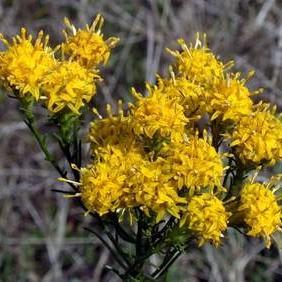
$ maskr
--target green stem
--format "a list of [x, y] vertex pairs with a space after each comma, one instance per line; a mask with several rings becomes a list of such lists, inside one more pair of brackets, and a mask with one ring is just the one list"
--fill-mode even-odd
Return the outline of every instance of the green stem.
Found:
[[123, 259], [126, 263], [128, 267], [130, 264], [130, 262], [126, 256], [127, 256], [120, 247], [119, 245], [112, 235], [112, 234], [107, 231], [106, 232], [106, 233], [108, 237], [112, 243], [119, 254]]
[[218, 152], [220, 146], [223, 140], [223, 139], [220, 135], [220, 120], [216, 119], [211, 122], [211, 129], [213, 138], [212, 139], [212, 144], [213, 146], [216, 150]]
[[[224, 201], [227, 201], [230, 197], [235, 195], [239, 192], [238, 187], [239, 186], [241, 186], [241, 184], [244, 178], [244, 169], [241, 165], [237, 163], [237, 169], [236, 174], [233, 180], [232, 185], [231, 184], [226, 195], [224, 198]], [[236, 190], [237, 188], [237, 192]]]
[[122, 260], [121, 260], [117, 254], [108, 243], [103, 237], [99, 235], [96, 231], [86, 227], [84, 227], [84, 229], [94, 234], [108, 249], [111, 253], [115, 259], [123, 269], [127, 269], [127, 267]]
[[114, 246], [119, 255], [121, 256], [126, 263], [128, 267], [130, 264], [130, 262], [127, 256], [120, 247], [117, 241], [114, 237], [108, 229], [107, 231], [107, 227], [103, 221], [101, 217], [96, 214], [90, 214], [95, 218], [96, 218], [99, 225], [105, 233]]
[[138, 224], [136, 240], [136, 258], [142, 256], [143, 250], [143, 216], [142, 212], [139, 212]]
[[[155, 233], [152, 237], [153, 237], [153, 243], [154, 241], [153, 245], [156, 246], [162, 241], [165, 237], [166, 232], [172, 227], [175, 222], [175, 218], [174, 217], [170, 217], [169, 219], [164, 226], [160, 231]], [[156, 237], [156, 241], [155, 239]]]
[[[36, 128], [35, 124], [35, 120], [33, 112], [33, 106], [34, 100], [30, 100], [22, 98], [23, 99], [19, 99], [19, 101], [21, 105], [20, 109], [22, 113], [24, 116], [24, 121], [28, 127], [35, 138], [41, 149], [44, 154], [46, 161], [48, 161], [57, 171], [61, 177], [65, 178], [67, 174], [63, 169], [61, 169], [54, 157], [49, 151], [47, 147], [45, 136], [41, 134], [39, 130]], [[76, 189], [76, 187], [72, 184], [69, 185], [74, 189]]]
[[169, 268], [176, 260], [182, 253], [180, 250], [176, 250], [176, 252], [175, 250], [171, 256], [170, 256], [169, 260], [167, 260], [164, 264], [163, 263], [160, 267], [152, 276], [156, 279], [157, 279], [166, 272]]
[[134, 238], [127, 233], [121, 226], [118, 221], [116, 214], [110, 214], [111, 223], [114, 227], [119, 236], [125, 241], [129, 243], [135, 244], [136, 242], [135, 238]]
[[144, 254], [144, 250], [145, 252], [147, 248], [145, 240], [147, 239], [143, 237], [143, 233], [146, 227], [145, 225], [143, 213], [141, 211], [135, 210], [138, 214], [137, 230], [135, 246], [135, 258], [134, 262], [128, 269], [124, 275], [124, 276], [127, 280], [128, 278], [133, 279], [137, 278], [142, 272], [142, 269], [145, 263], [145, 259], [143, 259]]
[[[61, 177], [65, 178], [67, 174], [65, 171], [63, 171], [57, 163], [55, 159], [52, 155], [48, 150], [43, 136], [40, 133], [38, 129], [34, 127], [33, 122], [31, 122], [27, 119], [24, 120], [24, 121], [28, 127], [35, 138], [41, 149], [44, 154], [46, 161], [47, 161], [52, 164], [52, 165], [57, 171], [60, 175]], [[72, 185], [71, 185], [73, 189], [76, 186]]]
[[70, 145], [69, 143], [65, 143], [60, 137], [61, 136], [54, 135], [56, 139], [58, 142], [60, 148], [62, 152], [66, 158], [66, 159], [71, 170], [73, 174], [74, 179], [79, 182], [80, 178], [80, 175], [78, 171], [72, 168], [72, 164], [74, 164], [78, 166], [77, 159], [76, 153], [77, 155], [78, 153], [77, 151], [75, 154], [73, 159], [70, 149]]

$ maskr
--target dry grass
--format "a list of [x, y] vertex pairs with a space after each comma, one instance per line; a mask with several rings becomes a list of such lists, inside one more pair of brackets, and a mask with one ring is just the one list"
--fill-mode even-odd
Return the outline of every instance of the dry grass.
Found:
[[[79, 25], [89, 22], [99, 11], [106, 17], [105, 33], [118, 35], [121, 39], [121, 43], [113, 56], [109, 68], [104, 70], [105, 80], [95, 101], [97, 106], [115, 101], [119, 98], [129, 99], [129, 88], [133, 85], [138, 88], [144, 88], [144, 80], [154, 81], [156, 72], [164, 73], [170, 58], [164, 51], [164, 47], [175, 47], [175, 39], [181, 37], [192, 39], [196, 31], [206, 32], [212, 49], [220, 54], [224, 60], [235, 59], [237, 68], [246, 72], [251, 69], [256, 69], [257, 76], [252, 83], [252, 87], [265, 87], [265, 99], [277, 103], [282, 109], [282, 77], [281, 73], [282, 57], [282, 2], [273, 0], [216, 0], [154, 0], [139, 1], [125, 0], [95, 0], [27, 0], [23, 1], [9, 0], [0, 0], [0, 31], [9, 35], [15, 34], [23, 24], [35, 32], [42, 28], [51, 34], [55, 43], [61, 39], [62, 20], [64, 16], [70, 17]], [[0, 261], [0, 281], [118, 281], [115, 277], [105, 272], [103, 266], [111, 261], [109, 253], [81, 227], [90, 221], [82, 215], [82, 211], [60, 195], [56, 195], [49, 190], [60, 185], [56, 181], [57, 175], [43, 159], [42, 154], [22, 122], [17, 110], [16, 101], [6, 98], [2, 93], [0, 104], [0, 160]], [[281, 281], [282, 277], [281, 254], [275, 247], [269, 251], [264, 251], [260, 243], [255, 241], [248, 242], [241, 236], [233, 232], [224, 246], [217, 250], [208, 246], [203, 249], [188, 254], [178, 261], [169, 274], [166, 281]]]

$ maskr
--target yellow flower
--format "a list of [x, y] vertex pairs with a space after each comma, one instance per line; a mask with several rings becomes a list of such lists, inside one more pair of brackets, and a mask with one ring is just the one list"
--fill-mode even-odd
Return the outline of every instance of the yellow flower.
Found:
[[223, 233], [227, 228], [228, 220], [231, 214], [226, 211], [222, 201], [215, 196], [209, 193], [205, 193], [201, 195], [193, 196], [188, 202], [187, 210], [181, 222], [182, 225], [186, 224], [191, 231], [197, 236], [199, 246], [201, 246], [205, 243], [209, 241], [218, 247], [221, 237], [223, 237]]
[[125, 180], [125, 175], [117, 175], [117, 170], [112, 171], [110, 166], [109, 168], [106, 163], [102, 163], [96, 166], [89, 166], [85, 168], [81, 169], [81, 189], [80, 187], [81, 197], [82, 201], [89, 212], [96, 212], [100, 215], [103, 215], [120, 207], [120, 198], [122, 194], [122, 188], [124, 184]]
[[185, 198], [179, 196], [176, 189], [171, 181], [171, 175], [166, 173], [165, 168], [166, 166], [164, 160], [160, 159], [152, 162], [147, 161], [142, 163], [139, 169], [131, 179], [128, 179], [128, 183], [134, 187], [134, 191], [135, 195], [136, 203], [138, 203], [143, 211], [149, 216], [151, 211], [156, 212], [156, 221], [158, 222], [162, 219], [169, 214], [179, 219], [179, 213], [184, 208], [180, 207], [187, 202]]
[[222, 63], [212, 52], [206, 45], [205, 38], [203, 42], [200, 41], [199, 34], [197, 34], [196, 42], [194, 46], [191, 45], [189, 49], [184, 40], [185, 39], [179, 39], [178, 42], [182, 49], [182, 51], [174, 51], [168, 50], [176, 59], [175, 67], [179, 75], [183, 76], [197, 84], [201, 85], [205, 88], [209, 88], [223, 78], [224, 70], [227, 66]]
[[1, 53], [0, 60], [0, 77], [6, 87], [18, 91], [20, 96], [32, 95], [37, 101], [40, 97], [40, 85], [41, 81], [45, 75], [55, 64], [54, 53], [55, 51], [48, 47], [48, 42], [49, 38], [47, 35], [44, 39], [44, 33], [40, 31], [34, 43], [32, 36], [27, 34], [27, 30], [22, 27], [20, 35], [15, 36], [12, 43], [9, 43], [1, 33], [0, 39], [6, 46], [8, 49]]
[[48, 110], [55, 113], [65, 108], [69, 108], [73, 112], [78, 114], [81, 107], [86, 103], [88, 103], [95, 94], [96, 90], [96, 87], [94, 83], [94, 80], [100, 77], [84, 68], [76, 62], [65, 61], [59, 63], [47, 74], [45, 76], [42, 82], [42, 89], [43, 93], [47, 96], [47, 104]]
[[263, 237], [265, 241], [267, 247], [269, 248], [271, 243], [270, 236], [281, 227], [281, 219], [282, 215], [281, 211], [281, 207], [278, 205], [276, 197], [272, 191], [268, 187], [263, 184], [257, 183], [248, 183], [243, 186], [240, 195], [240, 202], [238, 210], [242, 216], [245, 223], [248, 227], [249, 230], [247, 234], [254, 237]]
[[190, 190], [190, 194], [194, 193], [195, 189], [208, 188], [213, 189], [215, 186], [221, 189], [222, 183], [221, 185], [224, 168], [220, 156], [212, 145], [210, 145], [208, 141], [196, 136], [191, 136], [186, 143], [172, 143], [163, 149], [164, 158], [171, 164], [171, 172], [173, 175], [179, 189], [183, 188], [185, 186]]
[[136, 172], [143, 160], [143, 156], [137, 149], [126, 152], [121, 148], [117, 146], [108, 146], [100, 149], [97, 155], [98, 161], [91, 166], [81, 169], [80, 189], [82, 201], [87, 209], [91, 212], [96, 212], [100, 215], [103, 215], [111, 211], [114, 212], [122, 208], [129, 208], [136, 205], [133, 193], [130, 188], [130, 179]]
[[138, 147], [133, 146], [128, 150], [119, 145], [113, 146], [109, 145], [105, 147], [99, 147], [96, 152], [96, 157], [97, 161], [92, 166], [81, 169], [80, 190], [82, 200], [88, 210], [92, 212], [96, 212], [101, 215], [105, 214], [111, 211], [116, 213], [120, 210], [134, 207], [138, 207], [144, 211], [149, 217], [153, 211], [156, 215], [156, 220], [159, 221], [169, 214], [178, 217], [181, 210], [181, 206], [187, 202], [186, 199], [179, 196], [176, 189], [170, 181], [171, 175], [165, 174], [162, 160], [151, 162], [145, 158], [144, 152]]
[[206, 106], [204, 91], [201, 87], [183, 77], [179, 77], [175, 78], [173, 72], [172, 74], [173, 78], [169, 79], [163, 79], [159, 77], [158, 82], [158, 90], [168, 97], [169, 99], [176, 100], [180, 105], [184, 107], [184, 112], [186, 117], [190, 118], [199, 119], [201, 114], [204, 114]]
[[102, 16], [98, 15], [95, 19], [90, 27], [88, 25], [83, 29], [79, 29], [77, 30], [75, 26], [71, 24], [69, 20], [65, 17], [65, 22], [67, 29], [68, 27], [69, 33], [65, 30], [63, 31], [66, 39], [66, 42], [62, 44], [62, 52], [70, 56], [70, 58], [78, 62], [83, 66], [87, 68], [94, 68], [100, 64], [106, 64], [108, 60], [110, 55], [111, 49], [115, 47], [119, 39], [114, 37], [111, 37], [106, 40], [104, 40], [101, 30], [104, 20]]
[[170, 99], [164, 95], [155, 85], [155, 87], [147, 85], [147, 89], [149, 93], [148, 96], [144, 97], [141, 94], [137, 93], [133, 89], [133, 94], [137, 99], [136, 105], [131, 108], [132, 120], [134, 131], [137, 135], [144, 135], [150, 138], [153, 138], [155, 134], [165, 138], [170, 138], [173, 140], [177, 140], [179, 141], [183, 139], [183, 135], [185, 130], [185, 126], [188, 121], [184, 114], [184, 108], [175, 101], [175, 99]]
[[233, 78], [229, 78], [222, 80], [220, 80], [214, 89], [206, 93], [206, 98], [208, 107], [208, 111], [211, 115], [212, 120], [219, 117], [224, 121], [226, 120], [237, 121], [243, 116], [251, 114], [252, 108], [252, 101], [250, 98], [250, 93], [247, 87], [244, 85], [245, 81], [243, 80], [239, 80], [239, 74], [236, 74]]
[[273, 165], [282, 158], [282, 122], [275, 116], [274, 111], [270, 111], [268, 106], [261, 104], [259, 104], [253, 113], [248, 116], [241, 117], [241, 118], [237, 123], [233, 132], [231, 135], [232, 141], [231, 146], [235, 146], [236, 151], [243, 163], [262, 164], [260, 163], [267, 162], [271, 165]]
[[133, 145], [137, 145], [137, 140], [136, 136], [133, 131], [132, 120], [131, 116], [125, 116], [122, 109], [122, 105], [123, 104], [119, 103], [119, 111], [118, 115], [113, 115], [110, 105], [107, 105], [108, 117], [104, 118], [98, 114], [99, 117], [100, 118], [90, 123], [90, 127], [88, 135], [89, 142], [90, 140], [92, 151], [99, 146], [114, 145], [120, 145], [122, 144], [125, 148], [129, 149]]

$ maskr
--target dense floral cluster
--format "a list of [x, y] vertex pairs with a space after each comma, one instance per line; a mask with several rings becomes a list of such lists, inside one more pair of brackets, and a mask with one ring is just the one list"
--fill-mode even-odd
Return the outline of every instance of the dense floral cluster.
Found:
[[101, 30], [104, 20], [102, 16], [98, 15], [95, 19], [90, 27], [88, 25], [83, 29], [79, 29], [77, 30], [75, 26], [71, 24], [69, 20], [65, 17], [65, 23], [68, 30], [64, 30], [65, 40], [62, 44], [62, 52], [78, 62], [83, 66], [89, 69], [95, 68], [100, 64], [106, 64], [110, 56], [111, 49], [116, 46], [119, 39], [115, 37], [111, 37], [106, 40], [104, 40]]
[[196, 195], [189, 200], [188, 204], [187, 209], [181, 222], [187, 223], [189, 229], [193, 231], [199, 239], [199, 244], [200, 246], [207, 241], [211, 241], [214, 245], [218, 245], [223, 234], [222, 234], [227, 228], [228, 219], [230, 215], [226, 210], [222, 202], [214, 195], [208, 193], [204, 193], [201, 195]]
[[[282, 227], [281, 216], [280, 198], [275, 195], [279, 181], [268, 180], [263, 183], [255, 182], [248, 177], [261, 167], [275, 165], [282, 157], [282, 123], [274, 108], [267, 104], [260, 102], [256, 104], [250, 97], [260, 91], [251, 91], [247, 86], [247, 82], [253, 74], [251, 71], [245, 80], [240, 73], [233, 73], [230, 69], [234, 62], [223, 63], [207, 46], [205, 36], [202, 41], [198, 34], [194, 44], [187, 45], [183, 39], [179, 39], [180, 51], [166, 50], [174, 57], [174, 62], [168, 69], [169, 77], [157, 76], [156, 85], [147, 84], [144, 96], [132, 88], [132, 103], [125, 106], [119, 101], [116, 115], [108, 104], [106, 117], [101, 116], [96, 109], [93, 110], [98, 118], [91, 122], [87, 139], [90, 144], [91, 163], [83, 168], [75, 168], [80, 171], [79, 182], [65, 179], [78, 186], [75, 196], [79, 196], [88, 212], [95, 213], [102, 217], [115, 212], [121, 221], [125, 212], [131, 215], [143, 213], [152, 222], [160, 224], [172, 218], [180, 230], [184, 228], [189, 239], [194, 237], [200, 246], [207, 242], [218, 246], [228, 227], [239, 228], [249, 236], [262, 237], [269, 248], [271, 235]], [[48, 37], [39, 32], [35, 42], [25, 29], [9, 43], [2, 34], [0, 38], [7, 48], [0, 54], [0, 76], [3, 86], [13, 91], [17, 98], [32, 97], [46, 107], [52, 113], [67, 111], [79, 115], [83, 106], [88, 103], [96, 92], [96, 81], [100, 80], [99, 65], [107, 63], [112, 49], [118, 42], [117, 38], [112, 37], [105, 40], [101, 31], [103, 19], [99, 14], [91, 25], [78, 30], [66, 18], [65, 42], [53, 49], [48, 44]]]
[[65, 23], [67, 27], [72, 33], [69, 35], [65, 30], [66, 41], [61, 43], [58, 47], [52, 48], [48, 45], [49, 36], [45, 36], [41, 30], [34, 41], [32, 35], [28, 35], [27, 30], [22, 27], [20, 35], [15, 36], [11, 43], [1, 34], [0, 39], [6, 46], [6, 50], [0, 53], [0, 76], [3, 86], [12, 91], [18, 96], [23, 98], [31, 96], [46, 106], [51, 113], [55, 113], [61, 111], [62, 109], [69, 110], [76, 114], [80, 114], [81, 107], [89, 102], [96, 92], [95, 82], [101, 79], [99, 75], [99, 65], [107, 63], [111, 50], [119, 40], [112, 37], [106, 40], [104, 40], [101, 30], [103, 23], [103, 19], [99, 14], [89, 28], [88, 24], [84, 29], [77, 30], [66, 18]]
[[247, 235], [254, 236], [261, 236], [265, 239], [267, 247], [269, 247], [271, 242], [270, 239], [270, 235], [280, 228], [282, 224], [281, 219], [282, 216], [281, 209], [277, 202], [277, 198], [271, 190], [266, 185], [259, 183], [248, 183], [243, 186], [240, 196], [240, 201], [238, 210], [239, 214], [242, 213], [242, 218], [247, 226], [249, 230]]
[[245, 163], [250, 163], [259, 164], [267, 162], [271, 165], [273, 165], [282, 158], [282, 123], [275, 115], [275, 109], [269, 109], [269, 105], [259, 104], [253, 108], [253, 111], [250, 115], [244, 116], [238, 121], [231, 135], [232, 141], [231, 146], [234, 146], [239, 157]]
[[[269, 106], [261, 103], [255, 104], [250, 97], [258, 91], [252, 91], [245, 85], [253, 72], [245, 79], [241, 78], [241, 74], [228, 71], [234, 62], [224, 63], [197, 37], [195, 45], [188, 46], [183, 40], [179, 40], [182, 51], [168, 50], [176, 59], [174, 64], [169, 67], [170, 78], [158, 76], [156, 85], [147, 85], [147, 94], [143, 95], [132, 89], [134, 102], [124, 113], [120, 102], [117, 116], [108, 107], [108, 117], [101, 117], [97, 112], [99, 119], [91, 123], [88, 136], [94, 163], [82, 169], [80, 190], [82, 199], [89, 211], [103, 215], [110, 212], [123, 213], [123, 211], [138, 208], [151, 217], [155, 216], [157, 222], [171, 216], [179, 220], [181, 226], [186, 227], [188, 233], [197, 238], [199, 246], [208, 241], [218, 246], [228, 226], [235, 226], [245, 228], [248, 235], [265, 238], [267, 247], [270, 245], [270, 237], [281, 225], [281, 209], [276, 197], [266, 184], [244, 182], [244, 176], [239, 180], [241, 184], [240, 193], [231, 193], [234, 175], [244, 174], [260, 165], [273, 165], [281, 159], [282, 141], [281, 137], [282, 123]], [[227, 161], [235, 167], [235, 171], [226, 165]], [[241, 221], [233, 220], [239, 216]]]

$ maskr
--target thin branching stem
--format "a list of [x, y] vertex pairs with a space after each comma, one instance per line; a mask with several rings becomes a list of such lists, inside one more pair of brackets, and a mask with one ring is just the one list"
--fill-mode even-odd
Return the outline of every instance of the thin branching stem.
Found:
[[127, 268], [127, 267], [124, 263], [119, 257], [118, 255], [114, 250], [102, 236], [100, 236], [100, 234], [94, 230], [87, 227], [84, 227], [85, 230], [90, 232], [94, 234], [108, 249], [111, 253], [115, 259], [119, 264], [122, 268], [126, 270]]

